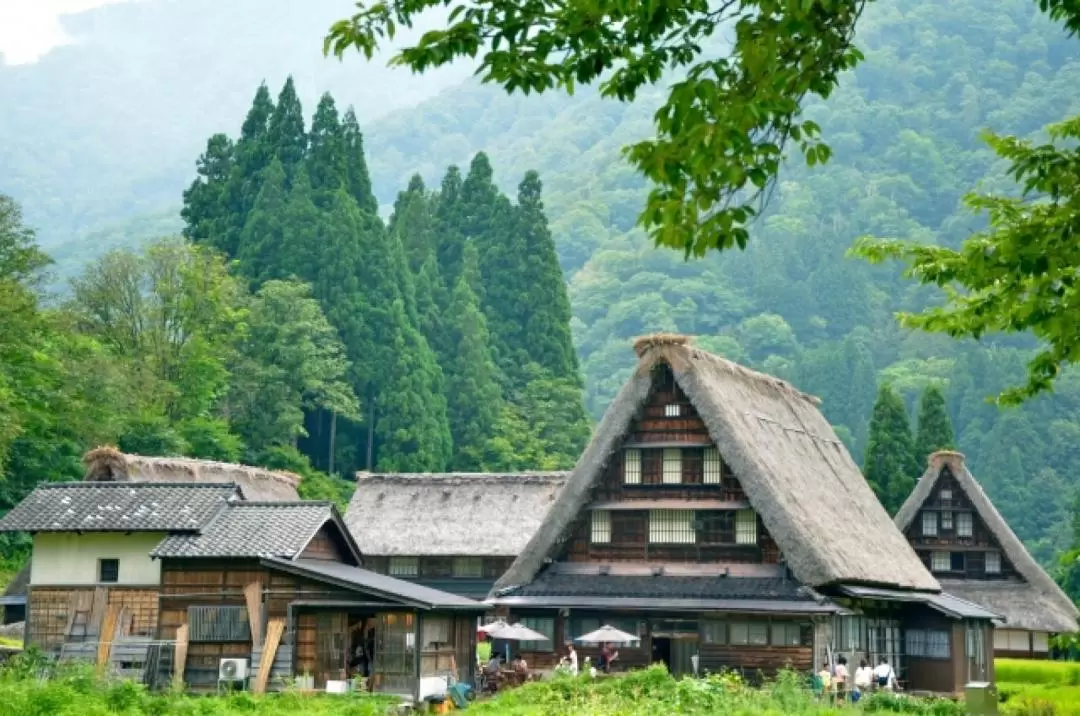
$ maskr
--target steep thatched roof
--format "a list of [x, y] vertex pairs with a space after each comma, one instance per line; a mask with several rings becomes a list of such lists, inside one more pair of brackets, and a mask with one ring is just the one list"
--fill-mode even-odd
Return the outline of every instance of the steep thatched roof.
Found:
[[895, 517], [895, 523], [901, 531], [906, 531], [933, 490], [944, 469], [948, 469], [1000, 546], [1005, 555], [1025, 581], [1007, 580], [941, 580], [942, 588], [948, 592], [977, 603], [1003, 615], [1006, 619], [1005, 628], [1026, 629], [1059, 633], [1078, 631], [1077, 619], [1080, 613], [1068, 597], [1031, 556], [994, 506], [966, 466], [964, 456], [959, 452], [941, 451], [929, 456], [927, 469]]
[[365, 556], [406, 555], [454, 556], [517, 556], [539, 526], [567, 479], [567, 472], [407, 474], [377, 474], [362, 472], [357, 474], [357, 486], [345, 516], [346, 524]]
[[273, 471], [249, 466], [188, 458], [148, 457], [123, 453], [112, 447], [96, 447], [82, 457], [87, 470], [84, 481], [112, 482], [117, 481], [176, 483], [233, 483], [240, 487], [246, 499], [254, 501], [294, 501], [299, 499], [297, 488], [300, 478], [293, 473]]
[[640, 366], [608, 409], [551, 511], [524, 551], [495, 586], [495, 591], [531, 582], [564, 540], [611, 457], [621, 448], [631, 423], [650, 394], [653, 367], [664, 362], [670, 366], [676, 381], [698, 411], [718, 449], [738, 477], [750, 501], [782, 551], [791, 570], [800, 581], [811, 586], [850, 583], [935, 591], [940, 588], [889, 518], [828, 422], [816, 408], [817, 401], [777, 378], [761, 374], [695, 348], [684, 337], [661, 335], [639, 339], [635, 344]]

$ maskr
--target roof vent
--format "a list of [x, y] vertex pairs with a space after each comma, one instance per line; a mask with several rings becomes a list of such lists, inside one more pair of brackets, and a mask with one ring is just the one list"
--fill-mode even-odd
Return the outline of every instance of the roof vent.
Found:
[[666, 346], [686, 346], [690, 344], [691, 339], [689, 336], [671, 333], [657, 333], [639, 337], [634, 340], [633, 345], [636, 354], [640, 357], [644, 355], [649, 350]]
[[652, 569], [652, 576], [662, 576], [665, 570], [663, 566], [654, 566]]

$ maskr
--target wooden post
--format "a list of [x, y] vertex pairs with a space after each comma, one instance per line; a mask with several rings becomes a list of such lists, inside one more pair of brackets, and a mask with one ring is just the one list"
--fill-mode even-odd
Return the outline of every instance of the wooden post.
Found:
[[97, 666], [100, 670], [107, 665], [115, 632], [116, 631], [120, 608], [119, 604], [112, 604], [107, 607], [103, 623], [100, 631], [97, 655]]
[[253, 647], [258, 646], [262, 640], [262, 583], [257, 580], [250, 583], [245, 587], [244, 591], [248, 615]]
[[259, 670], [252, 688], [253, 693], [265, 693], [267, 685], [281, 637], [284, 631], [285, 620], [278, 618], [273, 618], [268, 625], [267, 634], [259, 665]]
[[173, 684], [174, 688], [179, 688], [183, 686], [188, 648], [188, 638], [189, 628], [186, 623], [177, 628], [175, 647], [173, 678]]

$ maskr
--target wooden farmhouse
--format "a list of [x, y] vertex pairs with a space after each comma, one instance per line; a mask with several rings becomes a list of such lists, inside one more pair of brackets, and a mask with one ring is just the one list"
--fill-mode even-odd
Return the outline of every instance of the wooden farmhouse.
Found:
[[943, 451], [931, 455], [925, 472], [895, 518], [896, 525], [903, 531], [925, 565], [948, 592], [980, 605], [1004, 617], [994, 634], [994, 655], [1028, 658], [1047, 658], [1049, 654], [1049, 636], [1078, 631], [1076, 606], [1031, 556], [983, 491], [966, 466], [963, 454]]
[[82, 482], [43, 484], [0, 520], [0, 531], [25, 531], [34, 536], [25, 641], [62, 658], [89, 658], [157, 686], [179, 679], [192, 689], [214, 690], [225, 681], [249, 681], [256, 690], [280, 687], [293, 676], [315, 689], [350, 678], [357, 670], [356, 656], [362, 647], [374, 652], [374, 668], [368, 673], [371, 689], [418, 700], [426, 677], [453, 672], [460, 679], [472, 678], [476, 620], [485, 607], [477, 602], [362, 569], [362, 556], [333, 504], [309, 501], [247, 501], [242, 489], [233, 483], [167, 483]]
[[[956, 694], [968, 680], [993, 680], [991, 611], [945, 594], [888, 516], [813, 399], [785, 383], [692, 347], [686, 337], [661, 335], [637, 340], [638, 369], [614, 400], [542, 524], [494, 588], [488, 601], [501, 613], [547, 635], [551, 640], [521, 645], [529, 665], [553, 664], [571, 640], [606, 623], [636, 635], [640, 641], [620, 649], [615, 668], [629, 668], [662, 660], [676, 675], [733, 668], [751, 678], [788, 666], [807, 671], [843, 654], [849, 661], [889, 659], [908, 690]], [[597, 657], [596, 649], [578, 649], [581, 656]]]
[[357, 475], [357, 487], [345, 516], [346, 524], [362, 550], [367, 568], [395, 577], [475, 599], [484, 599], [494, 584], [530, 540], [565, 483], [568, 472], [547, 472], [496, 474], [460, 473], [438, 474], [377, 474], [362, 472]]

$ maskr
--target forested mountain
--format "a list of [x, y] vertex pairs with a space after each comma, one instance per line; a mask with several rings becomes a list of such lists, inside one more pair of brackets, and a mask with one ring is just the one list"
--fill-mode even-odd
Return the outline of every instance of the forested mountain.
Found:
[[[991, 338], [978, 345], [902, 331], [891, 316], [898, 310], [921, 309], [934, 295], [901, 279], [893, 267], [872, 267], [844, 256], [855, 239], [864, 234], [956, 244], [982, 221], [960, 209], [961, 195], [981, 184], [985, 190], [1012, 186], [978, 135], [983, 128], [1026, 136], [1078, 109], [1080, 70], [1076, 45], [1029, 0], [878, 0], [867, 7], [857, 39], [867, 58], [828, 101], [808, 108], [835, 152], [825, 168], [788, 164], [746, 251], [686, 262], [678, 253], [653, 248], [632, 228], [646, 192], [642, 181], [619, 158], [619, 147], [652, 133], [651, 116], [661, 92], [645, 93], [632, 106], [602, 100], [592, 91], [522, 97], [467, 82], [425, 102], [372, 121], [374, 111], [345, 92], [333, 92], [341, 104], [356, 103], [373, 191], [383, 216], [405, 217], [404, 208], [437, 187], [452, 188], [458, 180], [445, 172], [452, 163], [464, 168], [481, 149], [490, 159], [494, 182], [521, 207], [518, 184], [529, 169], [543, 177], [543, 205], [569, 287], [574, 341], [584, 376], [588, 411], [599, 416], [632, 367], [627, 339], [650, 330], [674, 330], [697, 334], [702, 345], [785, 377], [822, 398], [825, 412], [861, 461], [865, 456], [873, 406], [880, 386], [888, 383], [912, 420], [926, 387], [940, 386], [958, 447], [1014, 528], [1044, 561], [1069, 543], [1068, 506], [1079, 479], [1080, 379], [1067, 374], [1053, 396], [1036, 399], [1019, 409], [999, 410], [984, 399], [1023, 378], [1030, 343]], [[238, 87], [229, 73], [212, 72], [207, 82], [231, 84], [230, 119], [210, 125], [199, 114], [208, 106], [177, 83], [169, 119], [184, 128], [185, 156], [156, 175], [147, 168], [164, 167], [149, 150], [124, 160], [136, 182], [112, 184], [95, 210], [119, 221], [169, 201], [180, 207], [180, 190], [194, 176], [194, 159], [212, 131], [232, 131], [260, 77], [279, 87], [278, 67], [235, 56], [246, 80]], [[32, 221], [50, 214], [49, 192], [26, 187], [57, 187], [56, 204], [66, 184], [42, 177], [47, 169], [63, 176], [66, 138], [41, 166], [20, 156], [0, 187], [27, 204]], [[455, 254], [445, 266], [464, 281], [442, 279], [451, 300], [467, 307], [488, 286], [472, 284]], [[49, 122], [38, 104], [18, 116], [28, 143], [48, 147]], [[91, 150], [99, 160], [141, 139], [143, 130], [136, 125], [115, 130], [126, 137]], [[303, 33], [290, 27], [287, 45], [319, 49], [321, 26]], [[114, 45], [103, 66], [140, 52], [138, 42]], [[339, 70], [358, 79], [373, 70], [356, 57]], [[423, 259], [403, 247], [416, 274], [423, 275]], [[498, 319], [482, 309], [486, 330], [496, 335]], [[325, 86], [297, 76], [297, 87], [307, 92]], [[151, 12], [162, 3], [148, 1], [139, 12]], [[503, 360], [493, 339], [492, 361]], [[89, 224], [72, 213], [71, 226]], [[124, 94], [133, 105], [144, 99]]]

